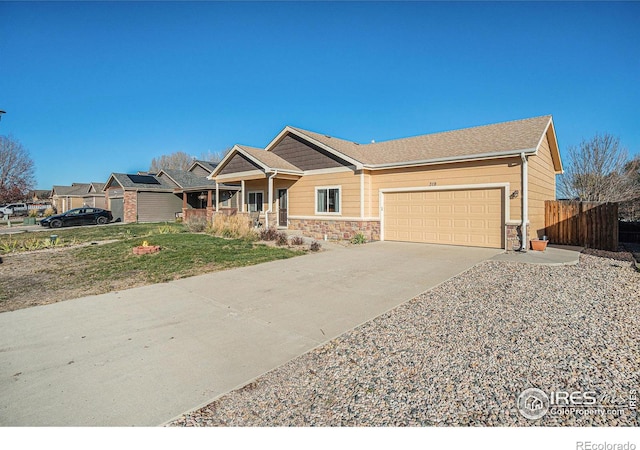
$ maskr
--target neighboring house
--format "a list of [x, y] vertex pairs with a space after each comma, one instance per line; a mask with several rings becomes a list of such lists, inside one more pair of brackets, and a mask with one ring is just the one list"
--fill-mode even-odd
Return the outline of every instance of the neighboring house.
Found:
[[90, 183], [72, 183], [72, 186], [60, 185], [54, 185], [51, 191], [51, 202], [57, 213], [63, 213], [71, 209], [81, 207], [84, 205], [84, 197], [88, 192], [91, 185]]
[[137, 222], [150, 222], [173, 221], [182, 209], [182, 199], [173, 193], [177, 186], [166, 177], [161, 178], [154, 175], [140, 173], [136, 174], [112, 173], [103, 188], [107, 206], [112, 213], [114, 220], [119, 220], [126, 223]]
[[30, 190], [27, 195], [27, 202], [36, 203], [40, 204], [49, 202], [51, 197], [51, 190]]
[[419, 242], [513, 249], [519, 248], [522, 233], [530, 239], [544, 235], [544, 200], [555, 199], [555, 175], [563, 172], [552, 116], [534, 118], [369, 144], [361, 144], [287, 126], [263, 149], [235, 145], [209, 176], [218, 183], [240, 183], [242, 199], [241, 212], [260, 211], [267, 225], [297, 230], [317, 238], [347, 239], [361, 232], [369, 239]]
[[93, 182], [91, 183], [74, 183], [70, 186], [53, 186], [50, 197], [52, 205], [58, 213], [62, 213], [74, 208], [85, 206], [101, 208], [105, 208], [106, 205], [104, 192], [102, 190], [105, 183], [99, 183]]
[[216, 164], [204, 161], [195, 160], [187, 171], [172, 169], [163, 169], [156, 176], [161, 179], [166, 178], [176, 186], [174, 193], [179, 195], [182, 200], [182, 217], [187, 221], [195, 217], [211, 220], [215, 209], [213, 205], [219, 197], [218, 209], [232, 215], [240, 208], [240, 198], [238, 194], [240, 186], [218, 185], [213, 181], [207, 178], [215, 168]]
[[92, 207], [106, 209], [106, 202], [105, 195], [103, 189], [106, 183], [91, 182], [86, 194], [83, 197], [83, 205]]

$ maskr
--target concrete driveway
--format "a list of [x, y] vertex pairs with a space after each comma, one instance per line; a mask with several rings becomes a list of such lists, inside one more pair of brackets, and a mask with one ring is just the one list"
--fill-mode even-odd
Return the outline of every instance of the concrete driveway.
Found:
[[229, 391], [406, 301], [478, 263], [499, 254], [501, 250], [387, 242], [379, 242], [345, 248], [334, 245], [324, 252], [170, 282], [0, 314], [0, 426], [156, 426], [208, 402]]

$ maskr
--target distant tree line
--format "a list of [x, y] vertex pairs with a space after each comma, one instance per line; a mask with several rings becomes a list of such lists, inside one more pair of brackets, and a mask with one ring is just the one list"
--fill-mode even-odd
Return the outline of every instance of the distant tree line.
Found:
[[160, 156], [152, 159], [149, 171], [151, 173], [157, 173], [164, 169], [169, 169], [186, 170], [190, 167], [194, 160], [198, 159], [216, 163], [222, 160], [230, 148], [223, 151], [210, 151], [202, 153], [199, 158], [189, 155], [181, 150], [173, 153]]
[[636, 155], [634, 159], [629, 158], [627, 149], [621, 146], [619, 138], [606, 133], [595, 135], [592, 139], [582, 141], [578, 146], [571, 146], [567, 148], [567, 157], [564, 163], [564, 174], [559, 177], [558, 194], [560, 198], [600, 202], [620, 202], [620, 217], [629, 220], [640, 220], [640, 155]]
[[23, 200], [29, 191], [33, 189], [35, 182], [35, 165], [29, 154], [28, 150], [16, 139], [11, 136], [0, 136], [0, 203], [8, 203]]

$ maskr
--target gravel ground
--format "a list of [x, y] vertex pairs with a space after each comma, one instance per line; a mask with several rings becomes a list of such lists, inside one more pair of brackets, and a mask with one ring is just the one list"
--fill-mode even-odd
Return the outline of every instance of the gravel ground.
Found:
[[[168, 425], [175, 426], [511, 426], [640, 425], [637, 410], [626, 408], [629, 395], [640, 388], [640, 274], [632, 266], [630, 253], [593, 252], [581, 255], [579, 264], [572, 266], [540, 266], [505, 262], [487, 261], [387, 313], [268, 373], [240, 389], [227, 394], [200, 410], [185, 415]], [[624, 405], [620, 416], [572, 413], [565, 415], [548, 414], [539, 420], [527, 420], [517, 411], [516, 398], [529, 386], [549, 391], [596, 391], [598, 403], [607, 406]]]

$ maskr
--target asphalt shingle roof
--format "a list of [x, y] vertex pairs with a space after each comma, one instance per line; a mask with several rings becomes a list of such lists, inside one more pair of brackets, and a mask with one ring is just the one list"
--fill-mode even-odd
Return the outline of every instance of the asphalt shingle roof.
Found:
[[[181, 170], [173, 169], [163, 169], [162, 173], [163, 172], [176, 182], [180, 188], [184, 189], [204, 187], [215, 187], [215, 181], [205, 178], [197, 176], [191, 172]], [[164, 177], [160, 177], [161, 180]]]
[[128, 175], [136, 175], [134, 174], [116, 173], [112, 173], [112, 177], [125, 189], [130, 188], [136, 189], [153, 190], [172, 190], [177, 186], [173, 183], [163, 177], [159, 178], [152, 175], [147, 175], [155, 178], [158, 182], [158, 184], [152, 183], [136, 183], [131, 180]]
[[302, 173], [302, 170], [279, 156], [271, 152], [268, 152], [263, 149], [241, 145], [237, 146], [257, 160], [266, 166], [273, 169], [290, 171]]
[[461, 159], [489, 153], [511, 152], [535, 149], [552, 116], [542, 116], [533, 118], [430, 134], [367, 144], [360, 144], [314, 132], [292, 127], [296, 131], [313, 139], [365, 165], [372, 166], [399, 163], [408, 163], [459, 157]]
[[89, 188], [91, 184], [85, 183], [73, 183], [73, 186], [55, 185], [53, 187], [53, 191], [56, 195], [63, 196], [81, 196], [88, 193]]

